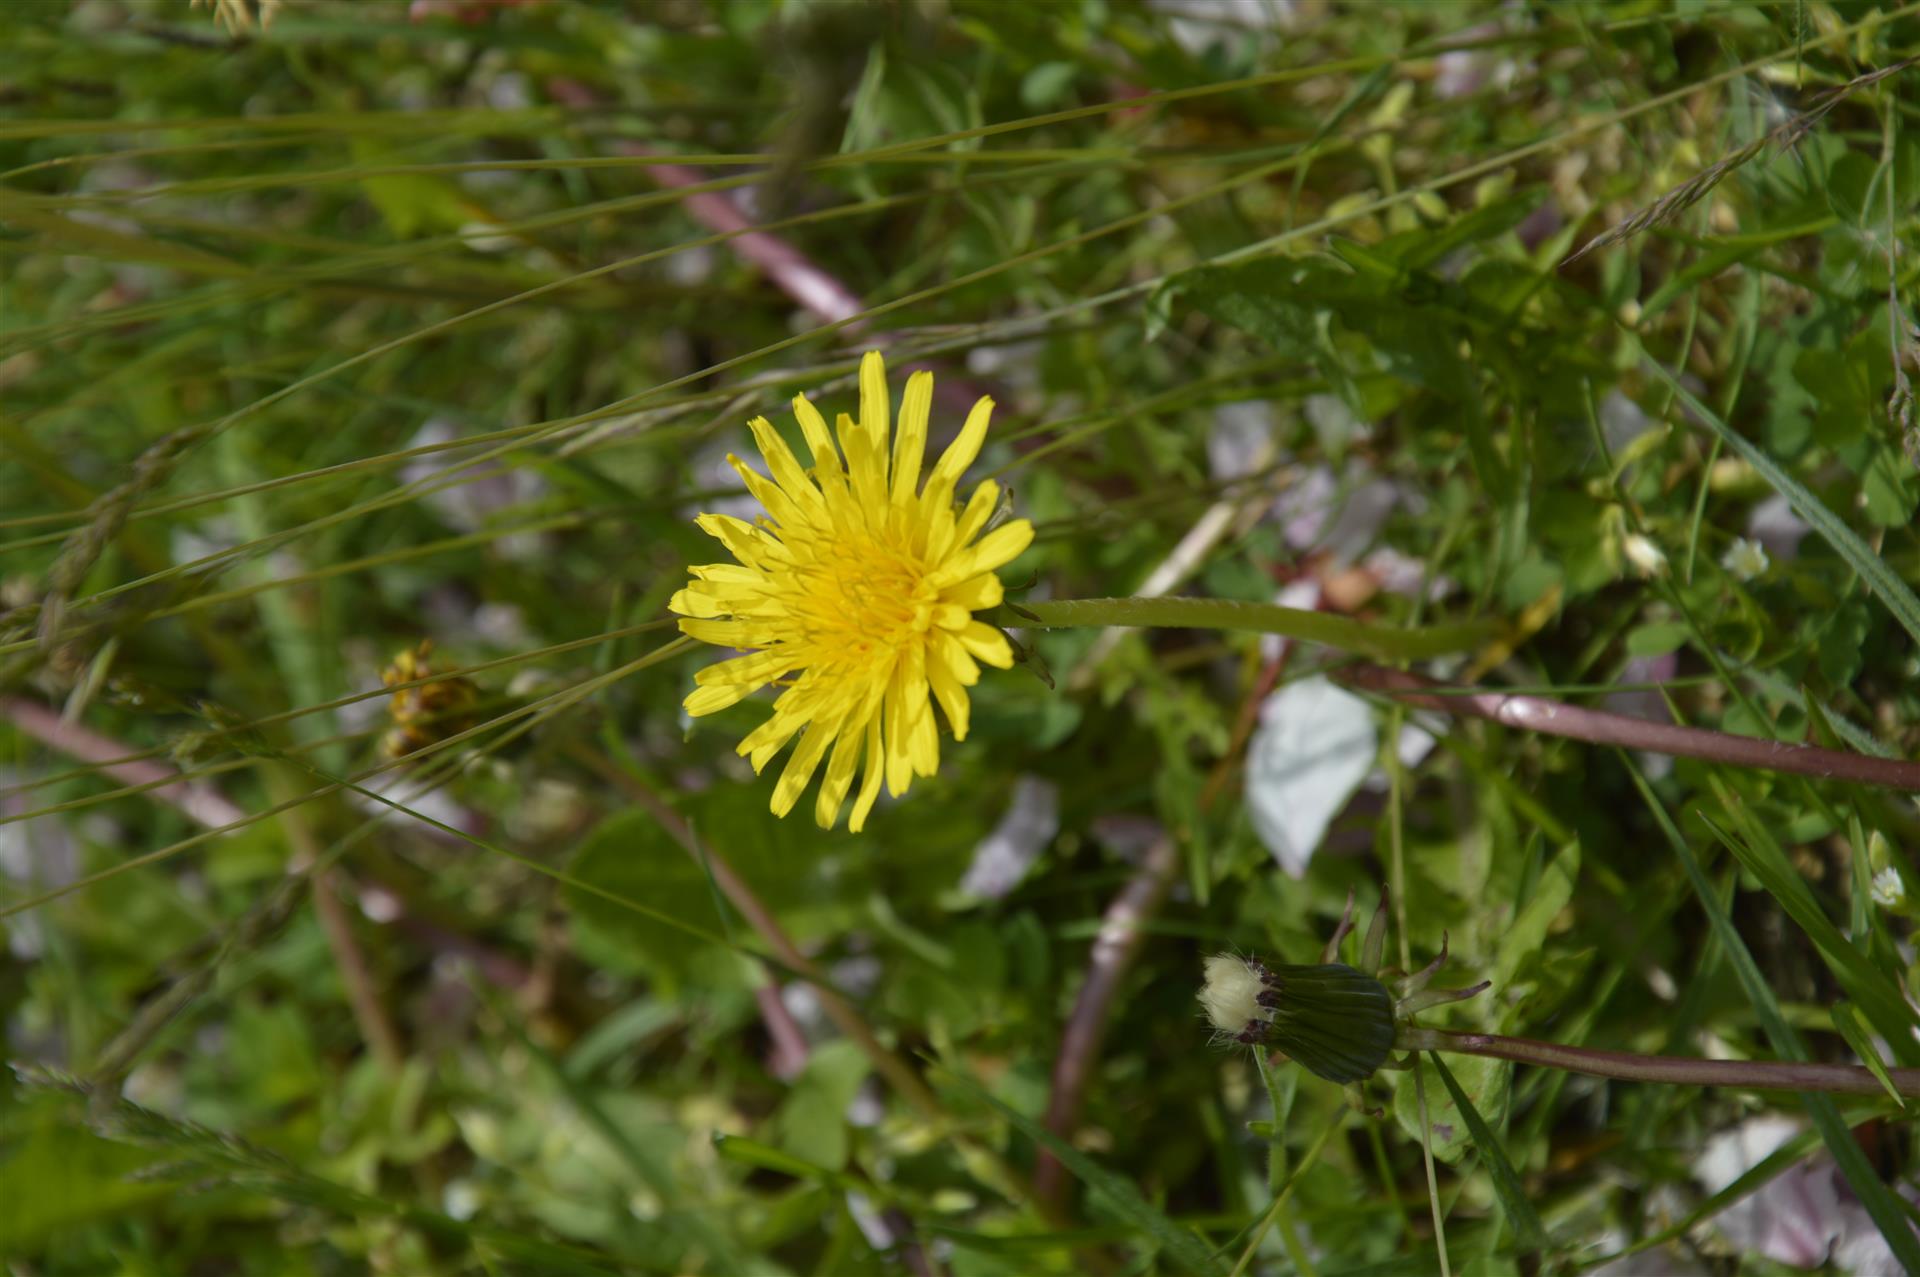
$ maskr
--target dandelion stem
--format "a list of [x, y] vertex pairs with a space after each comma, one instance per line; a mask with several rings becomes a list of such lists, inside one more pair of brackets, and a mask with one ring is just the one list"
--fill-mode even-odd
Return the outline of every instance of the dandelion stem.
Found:
[[[1653, 1055], [1577, 1047], [1500, 1035], [1403, 1028], [1396, 1039], [1396, 1049], [1444, 1051], [1494, 1058], [1620, 1080], [1769, 1091], [1816, 1092], [1884, 1096], [1888, 1089], [1870, 1070], [1862, 1066], [1807, 1062], [1722, 1060]], [[1887, 1068], [1886, 1075], [1901, 1096], [1920, 1097], [1920, 1068]]]
[[[1152, 845], [1120, 894], [1112, 900], [1103, 914], [1100, 934], [1088, 955], [1088, 970], [1064, 1028], [1053, 1069], [1046, 1124], [1056, 1135], [1069, 1139], [1080, 1118], [1087, 1078], [1096, 1064], [1112, 1002], [1134, 960], [1151, 919], [1165, 901], [1180, 863], [1179, 846], [1171, 837], [1162, 837]], [[1285, 654], [1269, 662], [1241, 707], [1229, 746], [1215, 766], [1200, 794], [1199, 807], [1204, 814], [1222, 790], [1256, 723], [1259, 708], [1276, 683], [1285, 660]], [[1041, 1150], [1032, 1180], [1040, 1202], [1056, 1210], [1064, 1187], [1064, 1167], [1049, 1151]]]
[[1012, 609], [1045, 628], [1095, 627], [1190, 628], [1261, 632], [1318, 643], [1387, 660], [1419, 659], [1468, 650], [1493, 637], [1496, 627], [1483, 621], [1404, 629], [1372, 625], [1341, 616], [1272, 604], [1188, 597], [1138, 597], [1024, 602]]
[[1246, 1271], [1268, 1230], [1280, 1215], [1299, 1181], [1316, 1162], [1331, 1137], [1344, 1126], [1348, 1116], [1348, 1110], [1340, 1109], [1322, 1130], [1275, 1196], [1268, 1210], [1259, 1223], [1231, 1272], [1230, 1277], [1238, 1277]]

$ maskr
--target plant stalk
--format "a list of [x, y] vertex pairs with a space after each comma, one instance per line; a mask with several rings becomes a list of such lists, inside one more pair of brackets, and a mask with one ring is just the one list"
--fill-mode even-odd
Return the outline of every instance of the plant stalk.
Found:
[[[1167, 897], [1180, 863], [1179, 846], [1171, 836], [1163, 836], [1150, 847], [1124, 889], [1106, 906], [1099, 934], [1089, 953], [1087, 972], [1066, 1022], [1056, 1055], [1045, 1122], [1049, 1131], [1069, 1140], [1081, 1114], [1087, 1081], [1097, 1062], [1112, 1005], [1146, 935], [1146, 927]], [[1200, 812], [1206, 813], [1223, 790], [1257, 722], [1259, 708], [1276, 683], [1285, 660], [1285, 654], [1269, 662], [1239, 712], [1229, 746], [1210, 773], [1199, 798]], [[1064, 1167], [1049, 1151], [1041, 1149], [1032, 1181], [1041, 1203], [1056, 1210], [1065, 1187]]]
[[[1517, 1037], [1402, 1027], [1395, 1041], [1396, 1049], [1411, 1051], [1444, 1051], [1493, 1058], [1626, 1081], [1641, 1081], [1690, 1086], [1713, 1086], [1765, 1091], [1808, 1092], [1885, 1096], [1889, 1091], [1870, 1069], [1860, 1066], [1809, 1062], [1716, 1060], [1581, 1048]], [[1884, 1070], [1894, 1090], [1903, 1097], [1920, 1097], [1920, 1069], [1895, 1067]]]
[[1477, 717], [1519, 729], [1590, 742], [1757, 769], [1920, 791], [1920, 763], [1833, 750], [1813, 745], [1781, 742], [1636, 718], [1541, 697], [1492, 691], [1459, 693], [1413, 673], [1357, 664], [1338, 671], [1335, 678], [1353, 688], [1384, 694], [1406, 704], [1455, 715]]

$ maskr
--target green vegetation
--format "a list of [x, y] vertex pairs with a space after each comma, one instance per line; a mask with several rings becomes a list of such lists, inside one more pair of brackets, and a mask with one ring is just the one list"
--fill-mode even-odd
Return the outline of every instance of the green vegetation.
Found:
[[[1337, 3], [1332, 0], [282, 0], [97, 0], [15, 0], [0, 11], [0, 1042], [0, 1274], [347, 1274], [1576, 1274], [1920, 1271], [1913, 1105], [1920, 767], [1919, 369], [1920, 7], [1853, 3]], [[971, 687], [971, 732], [856, 834], [768, 811], [784, 755], [757, 777], [734, 747], [768, 716], [768, 692], [695, 719], [681, 703], [722, 650], [678, 635], [667, 602], [722, 551], [692, 516], [758, 513], [726, 455], [761, 464], [745, 422], [762, 414], [798, 450], [791, 398], [856, 412], [860, 354], [878, 347], [895, 376], [933, 369], [932, 456], [987, 394], [994, 425], [961, 493], [988, 476], [1036, 538], [1000, 575], [1016, 662]], [[1388, 927], [1326, 956], [1386, 979], [1422, 1029], [1525, 1039], [1697, 1060], [1864, 1063], [1863, 1087], [1809, 1095], [1590, 1076], [1467, 1053], [1390, 1068], [1349, 1089], [1209, 1034], [1196, 998], [1208, 954], [1316, 964], [1352, 893], [1364, 921], [1385, 893]]]

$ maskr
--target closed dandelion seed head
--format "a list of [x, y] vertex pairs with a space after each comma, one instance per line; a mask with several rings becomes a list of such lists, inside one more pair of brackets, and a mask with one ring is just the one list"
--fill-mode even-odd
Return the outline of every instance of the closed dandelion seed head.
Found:
[[1261, 977], [1247, 961], [1231, 954], [1222, 953], [1208, 957], [1204, 963], [1204, 982], [1199, 998], [1209, 1022], [1221, 1038], [1239, 1040], [1252, 1026], [1265, 1023], [1265, 1014], [1257, 999], [1265, 987]]
[[1340, 963], [1270, 965], [1231, 954], [1218, 954], [1205, 959], [1199, 999], [1218, 1041], [1278, 1049], [1317, 1076], [1344, 1084], [1371, 1076], [1388, 1059], [1396, 1033], [1393, 997], [1379, 979]]
[[895, 422], [881, 356], [870, 351], [860, 365], [860, 418], [840, 414], [834, 431], [805, 395], [792, 402], [813, 465], [804, 465], [765, 417], [749, 423], [769, 473], [728, 457], [767, 515], [756, 523], [705, 513], [696, 522], [731, 553], [736, 562], [690, 567], [691, 582], [668, 603], [689, 637], [747, 653], [702, 669], [683, 707], [693, 718], [718, 712], [772, 683], [781, 687], [770, 717], [737, 747], [758, 771], [790, 744], [794, 746], [771, 798], [772, 811], [784, 817], [824, 765], [814, 813], [818, 825], [830, 829], [864, 767], [848, 826], [861, 830], [883, 783], [895, 797], [938, 769], [940, 733], [934, 703], [957, 741], [965, 739], [980, 664], [1009, 668], [1014, 656], [1005, 635], [972, 615], [1002, 602], [998, 570], [1028, 548], [1034, 533], [1028, 520], [1012, 520], [988, 530], [1001, 490], [991, 479], [978, 484], [963, 505], [956, 503], [957, 484], [982, 447], [992, 407], [988, 397], [976, 402], [960, 432], [930, 471], [922, 472], [932, 396], [931, 373], [910, 376]]

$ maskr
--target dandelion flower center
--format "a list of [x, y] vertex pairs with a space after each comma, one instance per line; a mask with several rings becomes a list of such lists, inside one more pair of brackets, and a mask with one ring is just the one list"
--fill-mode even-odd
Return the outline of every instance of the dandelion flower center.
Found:
[[870, 352], [862, 361], [859, 421], [842, 414], [833, 434], [813, 404], [801, 395], [792, 404], [814, 464], [806, 468], [764, 417], [749, 422], [769, 474], [729, 458], [767, 514], [755, 523], [707, 513], [697, 520], [737, 561], [689, 568], [691, 580], [669, 603], [686, 635], [745, 653], [702, 670], [684, 706], [692, 716], [714, 713], [773, 683], [783, 687], [770, 717], [738, 746], [757, 771], [791, 742], [795, 747], [772, 795], [772, 810], [784, 817], [824, 761], [826, 770], [814, 811], [818, 824], [831, 828], [864, 758], [865, 773], [848, 825], [861, 830], [882, 782], [897, 796], [939, 766], [935, 701], [958, 741], [968, 733], [970, 687], [979, 679], [979, 663], [1008, 668], [1013, 654], [1003, 634], [972, 616], [1002, 601], [997, 571], [1031, 544], [1032, 526], [1018, 519], [988, 531], [1000, 490], [991, 480], [980, 483], [962, 507], [954, 501], [958, 480], [981, 449], [993, 402], [976, 402], [959, 434], [922, 482], [933, 378], [923, 371], [909, 378], [895, 429], [881, 356]]
[[859, 656], [893, 656], [907, 643], [921, 640], [930, 628], [939, 593], [928, 582], [925, 564], [898, 549], [868, 540], [857, 540], [845, 545], [828, 543], [826, 556], [812, 579], [803, 617], [812, 627], [814, 641], [826, 652], [840, 650]]

